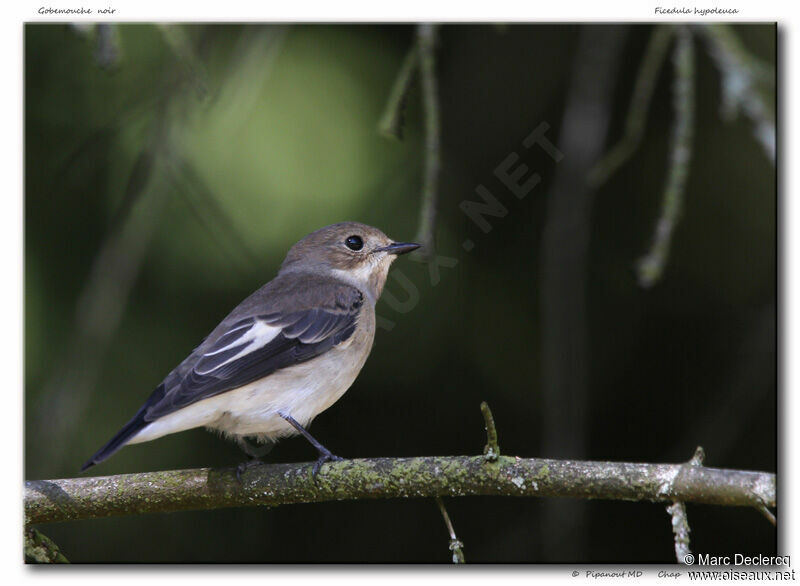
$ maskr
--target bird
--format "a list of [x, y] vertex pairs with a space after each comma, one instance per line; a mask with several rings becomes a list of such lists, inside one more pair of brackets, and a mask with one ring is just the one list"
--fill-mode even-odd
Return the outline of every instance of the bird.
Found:
[[200, 427], [215, 431], [237, 442], [252, 459], [238, 466], [236, 478], [280, 439], [300, 433], [319, 451], [312, 471], [314, 480], [324, 462], [341, 460], [306, 431], [313, 419], [332, 405], [349, 389], [364, 365], [373, 345], [376, 325], [375, 306], [383, 290], [391, 264], [399, 256], [421, 247], [414, 242], [395, 242], [378, 229], [358, 222], [343, 222], [323, 227], [305, 236], [290, 248], [276, 276], [236, 306], [179, 365], [164, 378], [133, 417], [81, 467], [81, 472], [107, 459], [124, 446], [154, 440], [166, 435]]

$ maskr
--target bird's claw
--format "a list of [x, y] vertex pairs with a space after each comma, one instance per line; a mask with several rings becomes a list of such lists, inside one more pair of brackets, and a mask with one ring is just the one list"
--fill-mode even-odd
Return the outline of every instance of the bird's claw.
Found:
[[316, 482], [318, 474], [321, 468], [321, 466], [327, 462], [336, 461], [344, 461], [344, 458], [337, 456], [333, 454], [329, 451], [320, 452], [320, 456], [315, 463], [312, 470], [312, 479]]
[[253, 466], [263, 464], [260, 460], [256, 459], [252, 459], [241, 463], [236, 467], [235, 474], [236, 478], [240, 485], [242, 484], [242, 474], [248, 469]]

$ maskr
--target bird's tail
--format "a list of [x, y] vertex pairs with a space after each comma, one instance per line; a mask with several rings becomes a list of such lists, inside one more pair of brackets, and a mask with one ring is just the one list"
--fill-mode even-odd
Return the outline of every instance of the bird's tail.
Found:
[[148, 408], [163, 397], [164, 393], [164, 386], [162, 383], [153, 393], [127, 424], [118, 432], [85, 463], [83, 465], [80, 470], [82, 472], [95, 465], [105, 460], [111, 456], [124, 446], [129, 440], [151, 422], [145, 420], [145, 415]]

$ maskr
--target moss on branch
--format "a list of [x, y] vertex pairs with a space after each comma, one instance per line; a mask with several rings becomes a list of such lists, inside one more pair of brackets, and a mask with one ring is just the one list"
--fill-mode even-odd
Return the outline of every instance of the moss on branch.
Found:
[[483, 455], [449, 457], [389, 458], [350, 460], [326, 464], [314, 483], [310, 464], [275, 464], [252, 467], [243, 475], [241, 485], [236, 479], [234, 469], [193, 469], [86, 478], [26, 481], [24, 493], [26, 525], [136, 514], [249, 506], [277, 506], [286, 504], [384, 498], [427, 498], [441, 496], [496, 495], [531, 497], [561, 497], [662, 502], [679, 501], [734, 506], [775, 507], [775, 474], [718, 469], [678, 464], [647, 464], [528, 459], [501, 455], [496, 462], [488, 463]]

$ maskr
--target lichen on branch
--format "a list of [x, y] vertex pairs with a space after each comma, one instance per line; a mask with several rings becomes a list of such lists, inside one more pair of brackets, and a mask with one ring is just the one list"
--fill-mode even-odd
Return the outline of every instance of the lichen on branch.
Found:
[[531, 459], [503, 455], [489, 466], [484, 456], [355, 459], [325, 464], [315, 482], [311, 477], [311, 464], [275, 464], [252, 467], [237, 481], [234, 469], [191, 469], [100, 477], [26, 481], [24, 492], [26, 525], [125, 515], [248, 506], [278, 506], [287, 504], [385, 498], [428, 498], [442, 496], [494, 495], [528, 497], [559, 497], [662, 502], [678, 501], [732, 506], [775, 507], [775, 474], [691, 466], [687, 464], [650, 464]]

